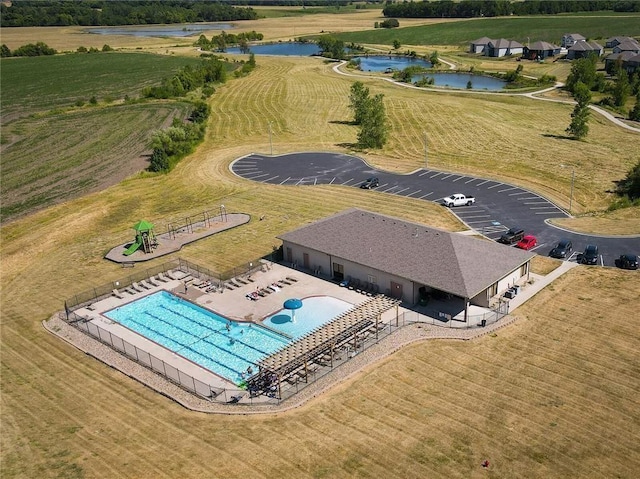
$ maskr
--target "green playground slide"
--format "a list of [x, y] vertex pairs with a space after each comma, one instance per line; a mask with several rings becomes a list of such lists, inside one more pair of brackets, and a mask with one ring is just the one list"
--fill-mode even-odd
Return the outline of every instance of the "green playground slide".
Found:
[[142, 245], [142, 243], [140, 242], [134, 242], [130, 247], [125, 250], [123, 254], [126, 256], [128, 256], [130, 255], [139, 249]]

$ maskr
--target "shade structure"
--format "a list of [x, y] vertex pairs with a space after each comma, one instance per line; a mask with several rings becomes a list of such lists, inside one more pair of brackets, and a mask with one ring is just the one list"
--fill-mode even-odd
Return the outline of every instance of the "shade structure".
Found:
[[138, 232], [150, 231], [154, 228], [153, 224], [145, 220], [139, 220], [133, 227], [134, 230]]
[[291, 298], [286, 300], [282, 306], [286, 309], [291, 310], [291, 321], [295, 323], [295, 310], [300, 309], [303, 305], [302, 301], [299, 299], [295, 298]]

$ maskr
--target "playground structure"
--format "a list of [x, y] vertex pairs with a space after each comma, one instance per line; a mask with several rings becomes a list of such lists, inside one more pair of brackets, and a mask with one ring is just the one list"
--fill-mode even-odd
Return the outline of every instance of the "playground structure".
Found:
[[154, 225], [148, 221], [140, 220], [135, 224], [133, 228], [136, 232], [135, 242], [129, 246], [123, 253], [125, 256], [129, 256], [141, 248], [146, 253], [152, 253], [154, 248], [159, 246], [153, 231]]
[[221, 204], [218, 208], [203, 212], [183, 219], [171, 220], [166, 222], [166, 232], [158, 234], [154, 233], [154, 225], [147, 221], [141, 220], [133, 226], [136, 233], [135, 241], [122, 244], [113, 248], [105, 255], [106, 259], [131, 267], [136, 263], [146, 261], [179, 251], [185, 245], [212, 235], [250, 222], [250, 215], [242, 213], [227, 213], [225, 206]]

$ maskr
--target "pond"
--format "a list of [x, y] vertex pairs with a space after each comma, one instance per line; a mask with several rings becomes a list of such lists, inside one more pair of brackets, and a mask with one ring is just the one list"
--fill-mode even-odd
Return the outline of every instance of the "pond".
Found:
[[[292, 56], [309, 56], [319, 54], [321, 50], [319, 46], [315, 43], [293, 42], [282, 42], [280, 43], [250, 45], [250, 52], [256, 55]], [[239, 47], [226, 48], [226, 53], [235, 54], [240, 54], [241, 52]]]
[[354, 57], [353, 60], [360, 62], [360, 71], [383, 72], [391, 69], [398, 70], [403, 70], [410, 66], [418, 66], [428, 68], [432, 67], [431, 63], [423, 59], [405, 56], [385, 56], [376, 55], [372, 56], [364, 56]]
[[507, 82], [503, 80], [488, 76], [469, 74], [471, 73], [430, 73], [417, 75], [412, 77], [412, 82], [418, 81], [425, 77], [434, 78], [434, 86], [455, 88], [458, 89], [467, 89], [468, 82], [471, 82], [471, 89], [476, 90], [482, 90], [497, 91], [501, 90], [506, 86]]
[[109, 27], [91, 28], [84, 30], [88, 33], [106, 35], [128, 35], [142, 37], [177, 37], [198, 36], [204, 32], [215, 30], [229, 30], [233, 29], [233, 25], [224, 23], [195, 23], [191, 24], [155, 25], [140, 25]]

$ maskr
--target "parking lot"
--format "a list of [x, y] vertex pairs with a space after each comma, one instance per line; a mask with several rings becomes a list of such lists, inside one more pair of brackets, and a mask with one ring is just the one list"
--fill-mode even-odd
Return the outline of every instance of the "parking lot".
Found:
[[[236, 175], [253, 181], [283, 185], [306, 185], [331, 184], [358, 187], [369, 177], [378, 177], [379, 185], [373, 191], [437, 202], [454, 193], [460, 193], [476, 197], [474, 205], [454, 207], [450, 210], [471, 229], [493, 240], [497, 239], [511, 227], [518, 226], [537, 238], [538, 244], [532, 251], [545, 256], [562, 238], [572, 240], [574, 252], [567, 260], [574, 261], [587, 245], [596, 244], [599, 249], [599, 265], [604, 266], [614, 266], [616, 258], [623, 254], [640, 254], [640, 236], [617, 237], [580, 234], [563, 230], [547, 223], [547, 219], [569, 217], [568, 213], [542, 196], [520, 187], [499, 181], [423, 168], [406, 176], [373, 169], [358, 157], [343, 154], [322, 152], [305, 152], [274, 156], [251, 154], [236, 160], [230, 167]], [[362, 189], [363, 194], [369, 194], [370, 190]]]

